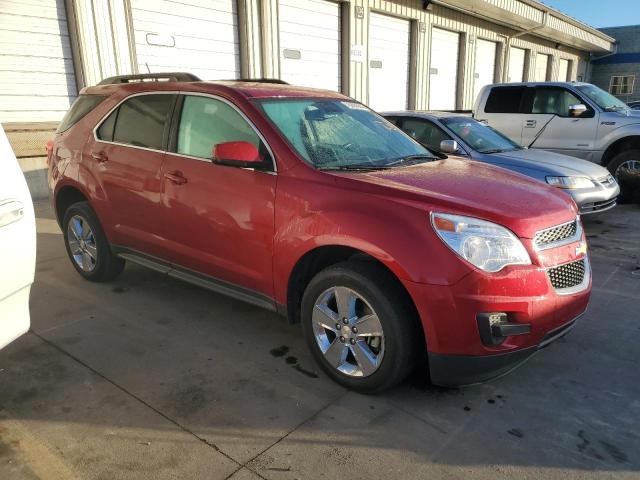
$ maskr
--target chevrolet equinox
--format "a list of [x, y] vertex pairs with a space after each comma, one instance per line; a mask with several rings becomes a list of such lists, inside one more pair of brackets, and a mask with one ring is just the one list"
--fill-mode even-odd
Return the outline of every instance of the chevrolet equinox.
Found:
[[415, 366], [427, 364], [433, 384], [464, 385], [485, 381], [510, 371], [542, 347], [566, 333], [587, 307], [592, 282], [583, 229], [575, 204], [566, 194], [516, 173], [455, 157], [439, 158], [359, 102], [338, 93], [290, 86], [278, 81], [201, 81], [187, 73], [113, 77], [82, 91], [48, 146], [49, 178], [51, 197], [72, 265], [83, 278], [105, 282], [120, 274], [127, 260], [280, 313], [302, 324], [302, 333], [321, 368], [339, 384], [364, 392], [380, 391], [399, 383]]

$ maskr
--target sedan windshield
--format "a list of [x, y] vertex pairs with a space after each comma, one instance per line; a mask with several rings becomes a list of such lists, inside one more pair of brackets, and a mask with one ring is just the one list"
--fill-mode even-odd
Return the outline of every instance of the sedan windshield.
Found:
[[614, 96], [607, 92], [593, 85], [587, 84], [589, 85], [580, 85], [576, 87], [577, 89], [595, 103], [601, 108], [606, 111], [612, 111], [625, 110], [629, 108], [627, 105]]
[[387, 168], [402, 166], [434, 160], [436, 157], [401, 131], [365, 106], [353, 101], [330, 99], [326, 100], [308, 99], [269, 99], [259, 102], [266, 114], [288, 141], [306, 161], [318, 169], [328, 169], [349, 170]]
[[472, 149], [482, 153], [497, 153], [501, 152], [518, 150], [522, 148], [502, 134], [485, 124], [470, 118], [461, 116], [455, 117], [443, 118], [441, 121]]

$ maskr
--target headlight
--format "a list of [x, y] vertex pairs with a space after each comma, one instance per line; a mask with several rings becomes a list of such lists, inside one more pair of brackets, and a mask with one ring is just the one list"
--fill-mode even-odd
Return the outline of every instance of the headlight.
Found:
[[591, 188], [595, 186], [592, 180], [586, 177], [564, 176], [547, 176], [545, 181], [549, 184], [560, 188], [571, 189]]
[[488, 272], [497, 272], [508, 265], [527, 265], [532, 263], [528, 253], [518, 238], [511, 232], [502, 226], [489, 222], [469, 217], [438, 213], [431, 213], [431, 222], [437, 234], [449, 248], [461, 257], [478, 268]]

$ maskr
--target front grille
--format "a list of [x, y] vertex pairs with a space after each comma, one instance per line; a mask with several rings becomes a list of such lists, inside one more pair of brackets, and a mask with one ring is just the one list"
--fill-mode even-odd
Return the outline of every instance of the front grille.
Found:
[[571, 222], [537, 232], [534, 238], [534, 244], [538, 247], [542, 247], [549, 244], [573, 237], [577, 231], [577, 221], [575, 220]]
[[607, 175], [596, 180], [599, 182], [599, 183], [606, 187], [614, 186], [615, 182], [615, 181], [614, 177], [610, 174]]
[[597, 202], [585, 203], [580, 206], [580, 213], [584, 214], [602, 211], [602, 210], [606, 210], [615, 206], [616, 204], [616, 198], [614, 198], [609, 200]]
[[577, 286], [583, 282], [585, 275], [585, 259], [576, 261], [548, 269], [547, 272], [552, 286], [556, 289], [565, 289]]

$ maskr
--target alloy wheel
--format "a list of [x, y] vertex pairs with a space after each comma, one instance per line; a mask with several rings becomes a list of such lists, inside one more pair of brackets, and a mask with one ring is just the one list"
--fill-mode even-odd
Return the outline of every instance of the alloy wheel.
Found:
[[621, 179], [628, 178], [634, 176], [640, 176], [640, 160], [626, 160], [617, 167], [615, 171], [615, 175], [616, 179], [620, 184]]
[[94, 270], [96, 266], [98, 255], [95, 237], [93, 232], [86, 219], [79, 215], [74, 215], [67, 224], [67, 240], [70, 252], [74, 261], [81, 270], [85, 272], [90, 272]]
[[377, 314], [363, 296], [350, 288], [339, 286], [325, 290], [318, 298], [314, 304], [312, 316], [312, 323], [315, 340], [325, 359], [332, 367], [344, 374], [353, 377], [368, 377], [377, 371], [381, 364], [384, 354], [384, 335], [381, 322]]

